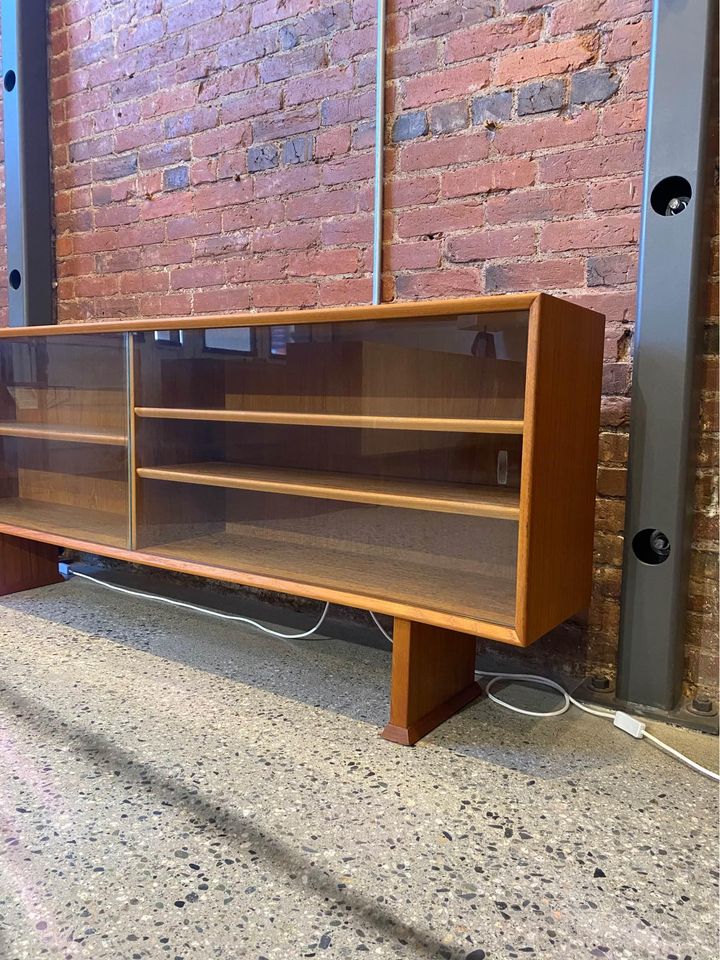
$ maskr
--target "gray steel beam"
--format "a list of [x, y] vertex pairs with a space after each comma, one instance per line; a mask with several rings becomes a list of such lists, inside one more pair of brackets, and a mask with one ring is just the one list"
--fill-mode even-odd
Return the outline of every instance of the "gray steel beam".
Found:
[[711, 119], [709, 107], [712, 28], [717, 0], [654, 0], [637, 313], [635, 333], [628, 490], [617, 690], [620, 700], [670, 710], [678, 703], [681, 690], [684, 630], [691, 529], [693, 426], [698, 416], [694, 374], [699, 346], [698, 289], [701, 271], [703, 214], [706, 207], [706, 133]]
[[11, 327], [54, 323], [52, 218], [50, 157], [48, 66], [48, 0], [2, 0], [0, 26], [2, 37], [5, 169], [8, 264], [6, 277], [1, 279], [8, 284], [9, 320]]

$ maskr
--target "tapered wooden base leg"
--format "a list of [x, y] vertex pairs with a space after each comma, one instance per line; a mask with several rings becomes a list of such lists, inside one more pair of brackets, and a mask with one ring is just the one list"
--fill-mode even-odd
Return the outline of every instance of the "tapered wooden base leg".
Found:
[[475, 678], [476, 637], [420, 623], [396, 618], [394, 622], [391, 690], [390, 721], [381, 734], [386, 740], [406, 745], [412, 745], [480, 695], [481, 689]]
[[58, 571], [58, 547], [14, 536], [0, 535], [0, 596], [60, 582], [62, 578]]

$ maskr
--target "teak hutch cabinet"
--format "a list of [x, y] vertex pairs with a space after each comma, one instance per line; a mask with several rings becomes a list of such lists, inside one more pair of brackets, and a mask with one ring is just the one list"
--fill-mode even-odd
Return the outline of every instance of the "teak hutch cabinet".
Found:
[[475, 636], [525, 646], [588, 604], [591, 582], [594, 503], [604, 323], [602, 316], [543, 293], [297, 312], [26, 328], [0, 331], [0, 594], [56, 581], [58, 545], [143, 564], [350, 605], [395, 617], [389, 740], [412, 743], [479, 694], [474, 675]]

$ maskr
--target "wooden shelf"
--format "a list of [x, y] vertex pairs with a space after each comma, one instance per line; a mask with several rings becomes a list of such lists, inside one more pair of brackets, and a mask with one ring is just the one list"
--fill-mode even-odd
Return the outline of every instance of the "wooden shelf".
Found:
[[128, 546], [128, 519], [123, 515], [100, 510], [34, 500], [16, 498], [0, 499], [0, 523], [26, 528], [31, 538], [33, 531], [49, 532], [64, 537], [86, 539], [113, 546], [124, 547]]
[[275, 424], [417, 431], [455, 432], [489, 434], [523, 434], [523, 420], [381, 416], [296, 412], [179, 408], [135, 407], [135, 414], [140, 418], [229, 422], [270, 423]]
[[271, 577], [282, 571], [283, 580], [337, 591], [341, 595], [338, 601], [358, 606], [359, 599], [366, 598], [367, 608], [373, 609], [372, 600], [395, 601], [402, 596], [404, 604], [415, 606], [418, 611], [429, 609], [509, 627], [513, 627], [515, 615], [515, 577], [505, 579], [489, 576], [478, 569], [468, 569], [454, 564], [449, 576], [438, 577], [437, 558], [415, 552], [412, 556], [408, 553], [399, 561], [396, 551], [358, 543], [285, 533], [247, 524], [241, 531], [237, 528], [160, 545], [140, 546], [140, 550], [157, 556], [193, 564], [206, 564], [218, 568]]
[[110, 430], [69, 425], [23, 423], [13, 422], [0, 422], [0, 436], [53, 440], [106, 445], [123, 446], [127, 445], [127, 437]]
[[519, 492], [508, 488], [420, 481], [349, 474], [257, 466], [232, 463], [209, 463], [139, 468], [136, 473], [142, 478], [229, 488], [270, 492], [288, 495], [383, 505], [401, 508], [515, 520], [519, 519]]

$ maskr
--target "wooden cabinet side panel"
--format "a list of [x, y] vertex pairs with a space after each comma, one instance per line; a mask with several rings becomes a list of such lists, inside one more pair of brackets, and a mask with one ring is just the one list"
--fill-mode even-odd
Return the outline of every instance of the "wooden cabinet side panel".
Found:
[[529, 644], [589, 604], [592, 579], [594, 520], [604, 333], [604, 316], [540, 293], [531, 310], [522, 470], [518, 566], [517, 629], [522, 644]]

